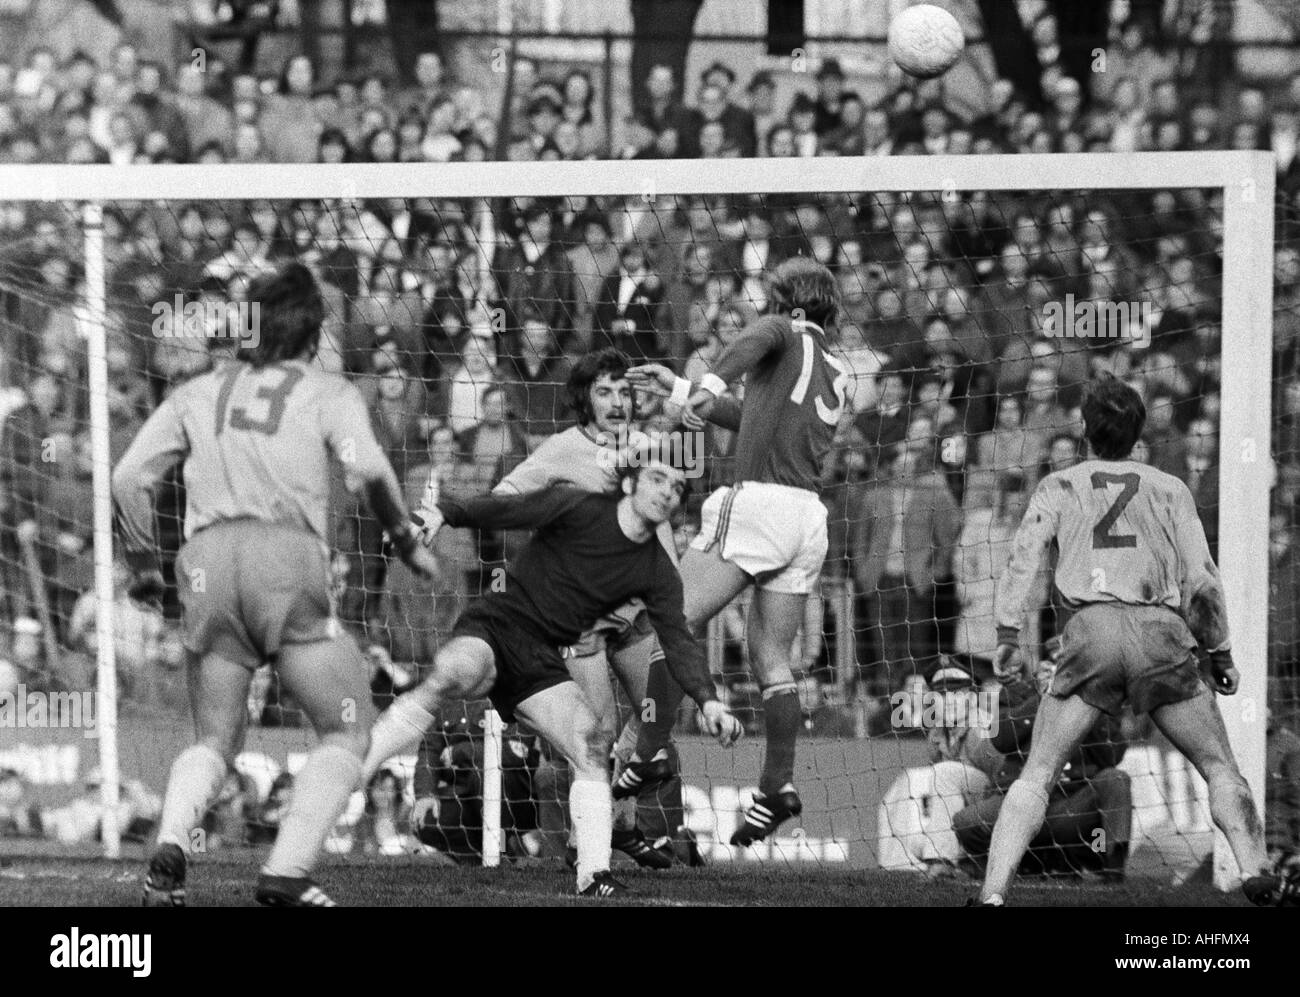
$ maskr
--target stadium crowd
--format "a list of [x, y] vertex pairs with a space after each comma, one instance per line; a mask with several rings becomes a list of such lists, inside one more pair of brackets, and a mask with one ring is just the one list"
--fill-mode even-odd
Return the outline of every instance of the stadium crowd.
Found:
[[[434, 470], [448, 495], [485, 492], [547, 435], [573, 424], [563, 387], [575, 357], [608, 344], [697, 378], [765, 303], [764, 274], [783, 258], [804, 253], [831, 266], [842, 286], [838, 352], [849, 373], [848, 403], [824, 484], [833, 529], [825, 585], [851, 586], [857, 605], [852, 681], [876, 703], [956, 655], [980, 671], [995, 647], [991, 596], [1027, 498], [1042, 475], [1081, 459], [1080, 385], [1103, 366], [1140, 389], [1151, 413], [1142, 454], [1192, 487], [1212, 546], [1216, 545], [1220, 379], [1220, 199], [1191, 189], [1132, 192], [943, 193], [795, 196], [356, 201], [155, 203], [113, 206], [105, 213], [114, 458], [169, 388], [213, 362], [209, 347], [246, 316], [233, 305], [252, 276], [297, 257], [317, 274], [330, 306], [319, 362], [356, 378], [411, 500]], [[777, 106], [775, 77], [716, 63], [685, 82], [660, 64], [639, 84], [636, 114], [607, 129], [588, 72], [519, 58], [505, 123], [494, 112], [502, 96], [456, 85], [435, 53], [420, 55], [412, 88], [375, 73], [323, 82], [306, 56], [291, 57], [278, 75], [233, 72], [217, 61], [166, 68], [123, 43], [106, 64], [35, 48], [18, 65], [0, 62], [0, 161], [7, 163], [193, 163], [483, 161], [503, 150], [511, 161], [1167, 150], [1272, 149], [1279, 175], [1273, 379], [1276, 476], [1271, 522], [1270, 671], [1294, 684], [1300, 665], [1300, 73], [1279, 90], [1237, 81], [1212, 100], [1187, 91], [1156, 52], [1127, 43], [1093, 80], [1053, 76], [1045, 104], [1032, 105], [1003, 80], [990, 85], [984, 112], [968, 120], [946, 107], [941, 84], [906, 85], [877, 103], [853, 91], [832, 57], [788, 105]], [[6, 608], [0, 679], [85, 687], [94, 661], [85, 291], [79, 224], [66, 204], [0, 207], [0, 567]], [[372, 650], [376, 689], [391, 692], [426, 666], [466, 599], [491, 582], [519, 538], [444, 530], [437, 553], [446, 569], [431, 598], [398, 562], [385, 559], [380, 527], [339, 488], [334, 523], [340, 616]], [[130, 697], [180, 700], [174, 600], [162, 622], [122, 597], [118, 600], [118, 663]], [[712, 427], [681, 539], [704, 496], [728, 479], [732, 434]], [[813, 626], [800, 654], [810, 677], [808, 715], [840, 677]], [[1093, 311], [1094, 338], [1067, 338], [1049, 314], [1069, 294]], [[182, 482], [161, 498], [159, 524], [171, 552], [179, 545]], [[1041, 638], [1060, 629], [1047, 579], [1043, 579]], [[642, 396], [643, 417], [671, 426], [658, 398]], [[32, 572], [44, 577], [44, 598], [34, 597]]]

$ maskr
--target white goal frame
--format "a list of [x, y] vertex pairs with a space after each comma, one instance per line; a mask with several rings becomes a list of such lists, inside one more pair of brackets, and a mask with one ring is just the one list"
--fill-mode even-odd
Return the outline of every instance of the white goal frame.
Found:
[[[1171, 189], [1218, 189], [1223, 192], [1222, 405], [1220, 420], [1220, 561], [1241, 683], [1238, 695], [1220, 700], [1236, 756], [1261, 812], [1264, 795], [1264, 744], [1267, 661], [1268, 507], [1273, 474], [1270, 446], [1274, 160], [1269, 152], [1216, 151], [1177, 153], [915, 156], [853, 158], [438, 164], [68, 166], [64, 165], [0, 166], [0, 200], [62, 202], [79, 205], [83, 230], [89, 313], [88, 359], [94, 476], [94, 559], [98, 608], [98, 720], [105, 813], [116, 814], [119, 789], [112, 607], [112, 547], [105, 332], [106, 282], [101, 221], [103, 206], [116, 201], [383, 198], [387, 197], [492, 198], [513, 196], [731, 194], [871, 192]], [[1215, 882], [1223, 890], [1238, 882], [1237, 866], [1220, 834], [1215, 847]], [[106, 817], [103, 838], [106, 856], [120, 856], [119, 829]], [[485, 827], [485, 864], [497, 864], [500, 829]]]

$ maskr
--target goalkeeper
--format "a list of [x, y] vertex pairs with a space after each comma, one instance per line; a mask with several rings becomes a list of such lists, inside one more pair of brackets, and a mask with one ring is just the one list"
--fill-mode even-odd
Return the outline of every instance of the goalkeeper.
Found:
[[[662, 869], [672, 865], [672, 851], [651, 846], [636, 822], [636, 797], [663, 801], [664, 811], [681, 811], [681, 782], [673, 763], [677, 754], [668, 747], [676, 711], [650, 713], [642, 710], [652, 690], [671, 685], [662, 650], [648, 622], [644, 604], [635, 599], [603, 617], [564, 654], [569, 672], [584, 692], [602, 727], [602, 735], [613, 742], [618, 710], [609, 677], [611, 664], [634, 709], [613, 751], [618, 765], [612, 792], [616, 801], [629, 800], [616, 815], [612, 845], [644, 867]], [[609, 494], [618, 490], [617, 464], [624, 459], [627, 445], [642, 435], [635, 427], [636, 402], [626, 374], [631, 362], [621, 350], [606, 348], [587, 354], [574, 367], [565, 386], [569, 404], [576, 414], [578, 424], [546, 439], [530, 456], [495, 487], [496, 494], [529, 494], [557, 484], [568, 484], [587, 492]], [[663, 727], [657, 738], [664, 746], [644, 765], [628, 767], [643, 724]], [[677, 557], [670, 526], [663, 522], [656, 533], [675, 565]]]
[[517, 717], [563, 753], [575, 773], [569, 799], [577, 846], [578, 893], [604, 898], [627, 890], [609, 874], [613, 806], [607, 766], [611, 745], [584, 693], [574, 682], [560, 654], [607, 613], [639, 597], [663, 646], [670, 673], [701, 709], [708, 731], [728, 746], [740, 736], [741, 725], [718, 700], [701, 648], [685, 626], [681, 577], [655, 533], [679, 506], [686, 481], [683, 471], [649, 457], [619, 469], [620, 495], [592, 495], [563, 485], [520, 496], [489, 495], [464, 502], [439, 501], [421, 525], [433, 534], [443, 525], [536, 531], [506, 575], [504, 589], [479, 598], [458, 620], [450, 640], [439, 650], [432, 675], [414, 690], [400, 697], [375, 725], [362, 779], [430, 728], [436, 707], [450, 699], [473, 699], [488, 695], [507, 722]]

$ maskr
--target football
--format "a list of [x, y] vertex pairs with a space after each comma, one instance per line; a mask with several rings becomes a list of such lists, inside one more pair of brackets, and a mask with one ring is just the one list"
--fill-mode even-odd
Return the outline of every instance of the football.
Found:
[[964, 33], [954, 16], [940, 7], [928, 3], [911, 7], [899, 14], [891, 22], [887, 34], [888, 51], [891, 58], [906, 74], [926, 80], [941, 75], [953, 66], [960, 56], [965, 44]]

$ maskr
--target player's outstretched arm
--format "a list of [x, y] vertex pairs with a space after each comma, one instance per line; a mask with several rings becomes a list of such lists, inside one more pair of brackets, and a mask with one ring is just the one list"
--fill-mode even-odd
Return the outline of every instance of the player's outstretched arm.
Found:
[[154, 491], [170, 469], [189, 452], [189, 443], [173, 396], [162, 403], [148, 418], [113, 471], [111, 485], [115, 514], [121, 538], [124, 557], [133, 574], [128, 590], [130, 597], [144, 601], [161, 600], [163, 587], [154, 532]]
[[443, 499], [436, 504], [444, 523], [453, 527], [472, 527], [490, 529], [538, 529], [558, 519], [591, 495], [569, 485], [555, 485], [530, 494], [489, 494], [462, 501]]
[[729, 394], [725, 394], [725, 382], [711, 383], [711, 388], [695, 387], [688, 379], [678, 376], [666, 365], [650, 363], [629, 368], [628, 380], [634, 386], [660, 394], [682, 409], [681, 423], [687, 429], [698, 430], [703, 428], [705, 420], [726, 429], [734, 431], [739, 430], [742, 410], [740, 401]]
[[384, 530], [401, 560], [423, 578], [433, 578], [437, 573], [437, 566], [431, 554], [421, 546], [418, 532], [412, 524], [396, 474], [374, 435], [364, 400], [354, 385], [343, 382], [344, 388], [321, 413], [322, 427], [327, 446], [345, 470], [345, 484], [352, 493], [360, 493]]
[[743, 734], [743, 726], [719, 700], [702, 648], [687, 627], [683, 606], [683, 591], [680, 576], [664, 551], [660, 550], [653, 577], [642, 594], [652, 626], [660, 641], [670, 674], [699, 707], [709, 733], [725, 746], [732, 746]]
[[996, 588], [994, 609], [998, 646], [994, 661], [994, 671], [1001, 680], [1019, 677], [1027, 665], [1019, 650], [1019, 636], [1024, 616], [1026, 601], [1033, 588], [1044, 553], [1057, 532], [1059, 520], [1059, 509], [1055, 501], [1061, 490], [1055, 479], [1049, 477], [1042, 482], [1035, 491], [1015, 536], [1011, 558]]

